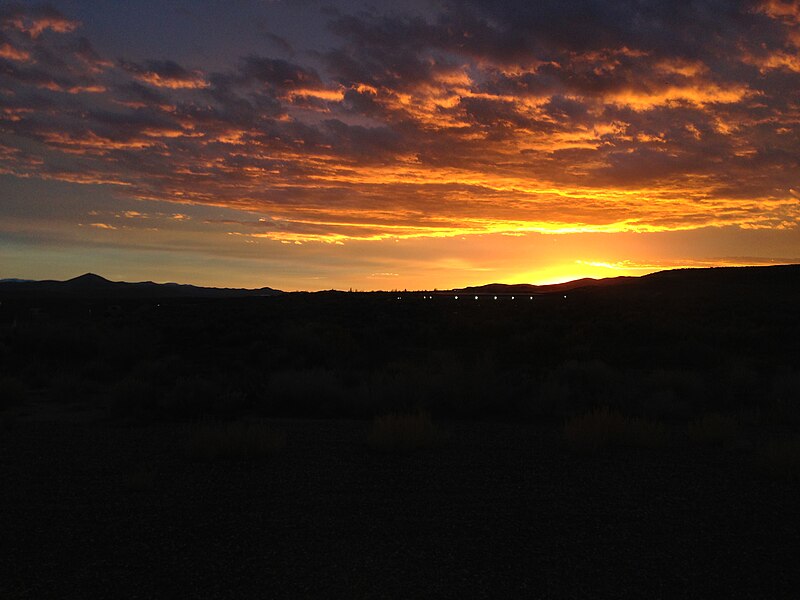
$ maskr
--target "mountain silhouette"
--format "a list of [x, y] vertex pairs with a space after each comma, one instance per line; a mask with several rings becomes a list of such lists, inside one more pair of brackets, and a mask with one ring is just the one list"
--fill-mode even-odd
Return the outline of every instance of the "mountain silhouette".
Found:
[[[626, 290], [626, 294], [646, 293], [696, 296], [711, 292], [727, 291], [732, 294], [742, 290], [750, 294], [762, 289], [793, 289], [800, 285], [800, 264], [753, 267], [721, 267], [666, 270], [638, 277], [626, 276], [599, 279], [587, 278], [547, 285], [494, 283], [455, 289], [445, 293], [457, 293], [483, 295], [545, 295], [587, 290]], [[34, 281], [19, 279], [0, 279], [0, 297], [116, 298], [224, 298], [274, 296], [285, 292], [268, 287], [254, 289], [205, 287], [174, 283], [156, 283], [149, 281], [134, 283], [112, 281], [93, 273], [86, 274], [64, 281]]]
[[253, 289], [204, 287], [185, 284], [169, 283], [160, 284], [149, 281], [133, 283], [125, 282], [115, 282], [93, 273], [87, 273], [65, 281], [46, 280], [42, 281], [6, 280], [0, 281], [0, 292], [5, 296], [30, 297], [41, 296], [84, 298], [113, 298], [117, 299], [134, 298], [219, 298], [273, 296], [284, 292], [268, 287]]
[[751, 294], [761, 288], [768, 289], [796, 288], [800, 283], [800, 264], [785, 265], [694, 268], [685, 268], [661, 271], [638, 277], [634, 276], [623, 276], [599, 279], [586, 278], [555, 284], [544, 285], [522, 284], [505, 284], [495, 283], [457, 289], [452, 292], [468, 294], [500, 295], [517, 294], [554, 294], [572, 291], [595, 289], [623, 289], [635, 292], [659, 293], [668, 291], [673, 294], [700, 295], [713, 290], [728, 290], [732, 293], [745, 289]]
[[536, 285], [532, 284], [509, 284], [493, 283], [481, 286], [474, 286], [456, 289], [452, 291], [470, 294], [545, 294], [571, 291], [577, 289], [594, 286], [609, 286], [622, 284], [637, 280], [637, 277], [620, 276], [620, 277], [598, 279], [586, 278], [555, 284]]
[[88, 273], [63, 282], [64, 285], [72, 289], [85, 289], [89, 290], [93, 289], [106, 288], [113, 285], [111, 281], [93, 273]]

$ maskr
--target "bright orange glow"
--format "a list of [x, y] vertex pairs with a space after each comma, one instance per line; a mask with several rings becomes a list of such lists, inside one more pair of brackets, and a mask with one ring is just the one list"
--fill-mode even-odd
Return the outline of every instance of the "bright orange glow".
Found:
[[44, 31], [49, 30], [60, 33], [67, 33], [73, 31], [79, 26], [78, 22], [54, 16], [38, 16], [29, 18], [19, 17], [6, 21], [19, 30], [28, 33], [34, 38], [38, 38]]
[[308, 97], [337, 102], [342, 100], [344, 96], [344, 90], [340, 89], [331, 90], [322, 88], [320, 89], [294, 89], [289, 91], [287, 95], [288, 98], [293, 99], [300, 97]]
[[0, 58], [24, 62], [30, 60], [30, 53], [26, 51], [17, 49], [7, 43], [0, 44]]
[[733, 86], [725, 88], [712, 84], [682, 87], [671, 87], [652, 93], [622, 92], [608, 97], [608, 102], [630, 106], [638, 110], [642, 110], [674, 101], [684, 101], [699, 106], [711, 103], [732, 103], [740, 101], [747, 96], [748, 92], [746, 87]]
[[200, 89], [207, 88], [209, 85], [200, 74], [196, 74], [192, 77], [187, 79], [181, 79], [168, 77], [152, 72], [135, 74], [136, 79], [154, 86], [172, 89]]

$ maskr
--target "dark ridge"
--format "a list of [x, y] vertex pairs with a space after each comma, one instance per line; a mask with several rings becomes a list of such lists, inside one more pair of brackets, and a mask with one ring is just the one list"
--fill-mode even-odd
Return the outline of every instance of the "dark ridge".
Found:
[[213, 288], [173, 283], [158, 284], [151, 281], [134, 283], [122, 282], [114, 282], [96, 274], [88, 273], [65, 281], [41, 281], [7, 280], [0, 281], [0, 295], [8, 297], [96, 298], [130, 299], [143, 298], [225, 298], [271, 296], [283, 293], [282, 291], [267, 287], [252, 289], [226, 288]]
[[98, 275], [91, 273], [87, 273], [63, 282], [64, 286], [68, 286], [72, 289], [91, 289], [101, 287], [106, 287], [113, 284], [111, 281]]
[[540, 285], [528, 284], [508, 284], [494, 283], [481, 286], [474, 286], [462, 288], [453, 291], [465, 293], [486, 294], [539, 294], [563, 292], [582, 288], [623, 284], [635, 281], [637, 277], [621, 276], [620, 277], [599, 279], [586, 278], [555, 284]]
[[731, 287], [743, 286], [754, 287], [784, 283], [791, 285], [800, 285], [800, 264], [782, 265], [730, 267], [688, 268], [660, 271], [639, 277], [631, 276], [598, 279], [586, 278], [550, 285], [516, 284], [503, 284], [497, 283], [456, 289], [452, 292], [483, 294], [539, 294], [560, 293], [591, 288], [616, 287], [622, 285], [645, 289], [657, 290], [663, 288], [684, 288], [687, 292], [704, 290], [713, 287]]
[[[694, 294], [712, 290], [730, 289], [733, 294], [737, 288], [781, 285], [796, 286], [800, 284], [800, 264], [753, 267], [722, 267], [666, 270], [639, 277], [624, 276], [600, 279], [586, 278], [562, 283], [545, 285], [492, 283], [487, 285], [458, 288], [445, 293], [459, 293], [480, 295], [553, 294], [592, 289], [623, 287], [653, 293], [668, 290]], [[155, 283], [151, 281], [132, 283], [111, 281], [92, 272], [65, 281], [8, 279], [0, 280], [0, 297], [107, 298], [123, 299], [150, 298], [224, 298], [274, 296], [285, 292], [268, 287], [253, 289], [203, 287], [176, 283]]]

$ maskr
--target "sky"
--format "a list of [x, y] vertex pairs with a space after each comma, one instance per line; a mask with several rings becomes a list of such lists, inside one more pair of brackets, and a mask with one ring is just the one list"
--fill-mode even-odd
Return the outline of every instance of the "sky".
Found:
[[800, 2], [780, 0], [502, 0], [380, 1], [252, 0], [131, 1], [61, 0], [48, 3], [0, 3], [0, 278], [65, 279], [91, 271], [114, 280], [152, 280], [234, 287], [272, 287], [287, 290], [351, 289], [441, 289], [489, 283], [549, 283], [584, 277], [639, 275], [667, 268], [800, 263]]

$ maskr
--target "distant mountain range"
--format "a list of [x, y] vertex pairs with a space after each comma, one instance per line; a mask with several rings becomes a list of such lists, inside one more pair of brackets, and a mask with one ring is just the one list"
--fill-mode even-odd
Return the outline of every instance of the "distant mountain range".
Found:
[[56, 297], [92, 298], [223, 298], [271, 296], [282, 294], [282, 291], [266, 287], [255, 289], [223, 288], [215, 288], [173, 283], [158, 284], [151, 281], [135, 283], [121, 282], [114, 282], [92, 273], [88, 273], [65, 281], [34, 281], [18, 279], [0, 279], [0, 294], [6, 296], [29, 297], [43, 296]]
[[542, 294], [565, 292], [581, 288], [593, 286], [610, 286], [629, 282], [640, 278], [635, 277], [621, 276], [619, 277], [598, 279], [586, 278], [555, 284], [540, 285], [528, 284], [506, 284], [494, 283], [481, 286], [475, 286], [457, 289], [453, 291], [469, 294]]
[[783, 284], [793, 286], [800, 286], [800, 264], [785, 265], [730, 267], [690, 268], [661, 271], [638, 277], [634, 276], [624, 276], [600, 279], [586, 278], [555, 284], [543, 285], [494, 283], [481, 286], [467, 287], [453, 290], [454, 293], [493, 295], [526, 294], [551, 294], [591, 288], [634, 287], [638, 289], [655, 291], [666, 288], [683, 288], [690, 292], [698, 287], [703, 289], [713, 286], [728, 288], [733, 287], [750, 286], [754, 288], [765, 285]]
[[[714, 289], [734, 293], [744, 290], [749, 293], [762, 289], [777, 290], [800, 287], [800, 264], [756, 267], [724, 267], [681, 269], [662, 271], [639, 277], [625, 276], [601, 279], [585, 278], [562, 283], [545, 285], [496, 283], [455, 289], [445, 293], [485, 295], [542, 295], [594, 289], [641, 291], [650, 294], [668, 290], [693, 295]], [[93, 298], [116, 299], [159, 298], [227, 298], [275, 296], [286, 292], [267, 287], [252, 289], [203, 287], [173, 283], [158, 284], [150, 281], [137, 283], [113, 282], [91, 272], [66, 281], [34, 281], [22, 279], [0, 279], [0, 297], [40, 298]]]

